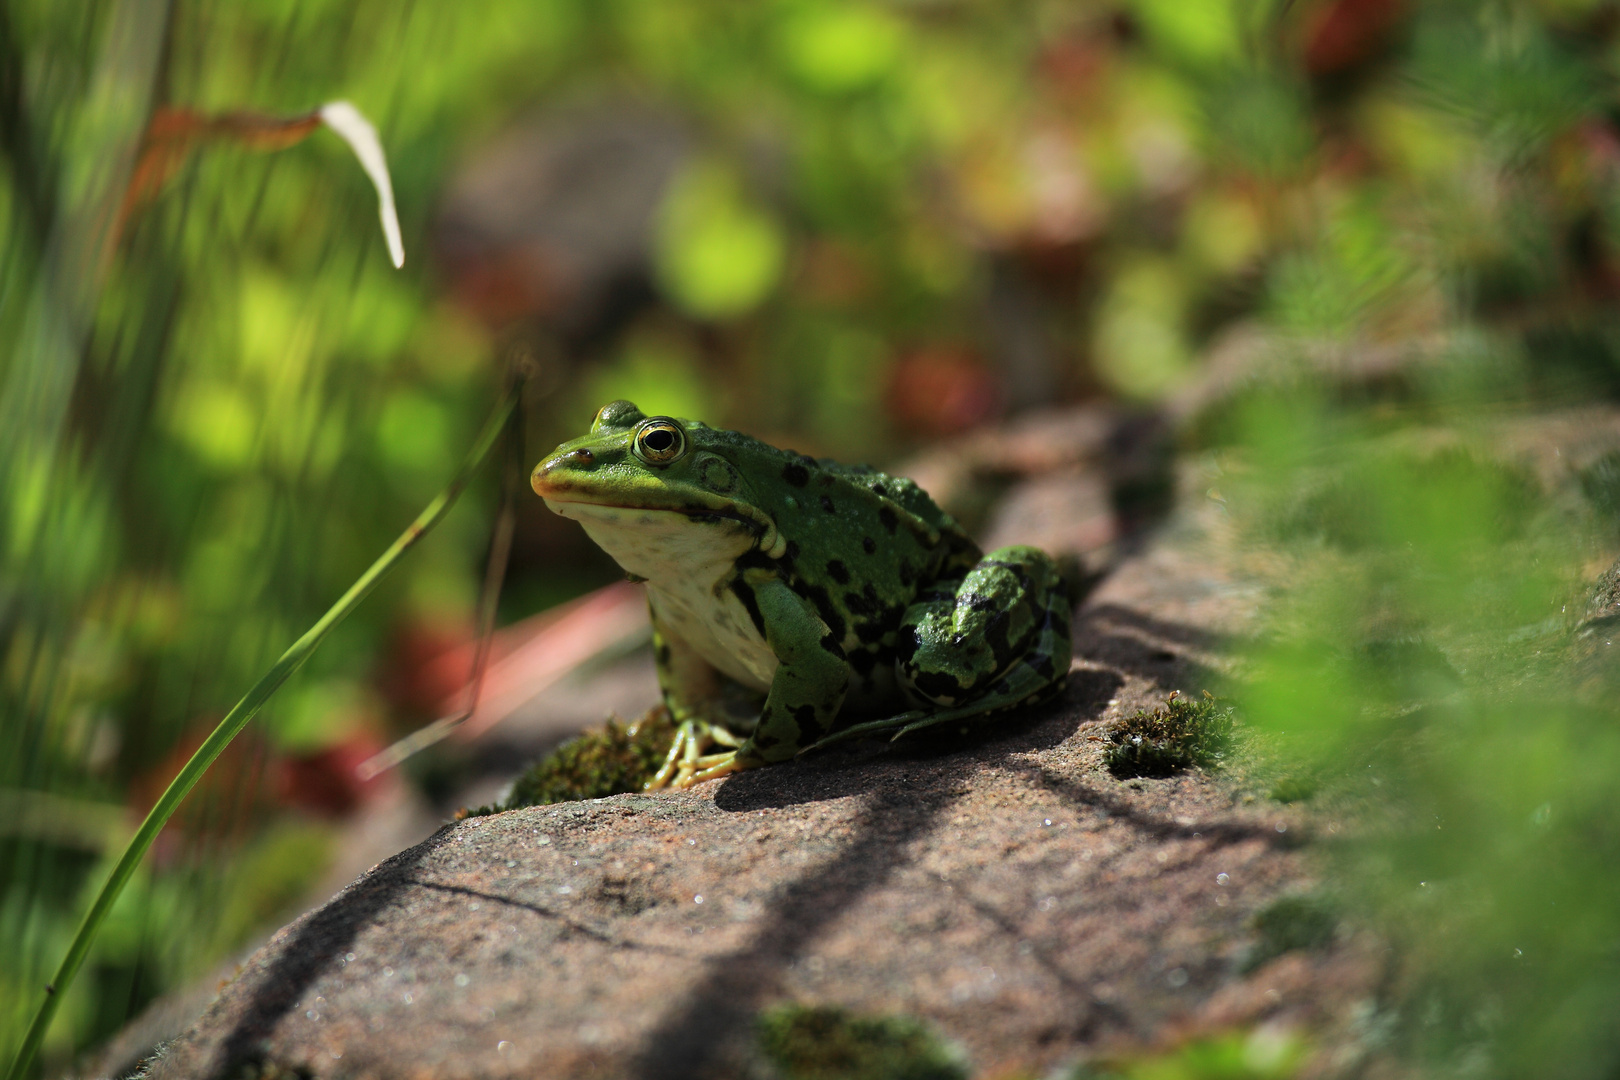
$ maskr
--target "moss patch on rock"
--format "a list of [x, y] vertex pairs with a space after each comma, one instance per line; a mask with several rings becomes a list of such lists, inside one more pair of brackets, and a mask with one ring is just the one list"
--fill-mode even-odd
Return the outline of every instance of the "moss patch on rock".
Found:
[[516, 780], [507, 798], [498, 804], [471, 811], [465, 816], [478, 816], [524, 807], [596, 798], [638, 791], [657, 772], [672, 745], [676, 726], [668, 710], [660, 705], [630, 724], [613, 717], [600, 729], [590, 730], [567, 741], [533, 764]]
[[1206, 692], [1200, 699], [1190, 700], [1173, 693], [1162, 706], [1151, 712], [1141, 710], [1115, 724], [1108, 733], [1104, 757], [1107, 768], [1116, 778], [1167, 777], [1191, 767], [1208, 767], [1218, 763], [1230, 744], [1235, 711]]
[[966, 1080], [969, 1074], [964, 1061], [917, 1020], [900, 1016], [860, 1016], [835, 1007], [791, 1005], [769, 1010], [758, 1019], [758, 1048], [780, 1080]]

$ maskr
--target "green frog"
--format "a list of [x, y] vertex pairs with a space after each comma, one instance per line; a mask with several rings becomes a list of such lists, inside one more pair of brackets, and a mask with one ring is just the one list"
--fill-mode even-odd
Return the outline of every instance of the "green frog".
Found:
[[[1049, 699], [1065, 686], [1071, 659], [1070, 601], [1063, 577], [1047, 553], [1017, 545], [986, 553], [913, 482], [868, 468], [812, 458], [692, 420], [647, 415], [623, 399], [602, 407], [585, 436], [560, 445], [532, 470], [531, 485], [552, 511], [576, 521], [632, 578], [646, 582], [659, 684], [678, 726], [675, 744], [649, 788], [690, 785], [869, 733], [903, 734]], [[741, 722], [724, 706], [731, 684], [752, 692], [757, 715]]]

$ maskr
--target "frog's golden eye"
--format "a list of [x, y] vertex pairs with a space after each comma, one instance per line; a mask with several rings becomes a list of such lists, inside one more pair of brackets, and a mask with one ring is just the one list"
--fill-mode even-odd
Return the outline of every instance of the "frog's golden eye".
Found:
[[687, 441], [683, 430], [675, 420], [667, 417], [654, 417], [643, 422], [637, 430], [632, 441], [633, 452], [640, 460], [653, 465], [666, 465], [680, 457], [686, 451]]

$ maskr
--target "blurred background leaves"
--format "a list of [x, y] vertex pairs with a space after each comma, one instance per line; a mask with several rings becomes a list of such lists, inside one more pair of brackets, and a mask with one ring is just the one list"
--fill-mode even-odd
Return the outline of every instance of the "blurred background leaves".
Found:
[[[1525, 416], [1612, 401], [1620, 391], [1616, 249], [1620, 236], [1620, 10], [1608, 0], [1097, 1], [529, 0], [405, 6], [365, 0], [108, 0], [84, 5], [8, 0], [0, 20], [0, 797], [0, 1057], [4, 1057], [119, 838], [225, 707], [390, 539], [453, 469], [513, 352], [531, 357], [530, 456], [581, 430], [597, 406], [616, 397], [849, 460], [892, 461], [920, 445], [1052, 403], [1112, 399], [1182, 421], [1183, 447], [1215, 463], [1238, 535], [1282, 585], [1239, 694], [1272, 753], [1319, 780], [1323, 807], [1380, 807], [1340, 862], [1347, 893], [1404, 948], [1404, 1052], [1438, 1076], [1613, 1076], [1620, 844], [1607, 810], [1620, 755], [1606, 667], [1566, 669], [1584, 588], [1617, 553], [1608, 458], [1537, 471], [1502, 453]], [[430, 686], [421, 661], [466, 640], [495, 499], [490, 480], [333, 639], [206, 782], [129, 894], [52, 1032], [45, 1070], [95, 1044], [164, 990], [192, 981], [287, 914], [330, 864], [340, 822], [382, 791], [352, 781], [353, 764], [430, 715], [458, 678]], [[369, 183], [327, 132], [274, 154], [223, 142], [197, 153], [115, 234], [110, 222], [153, 107], [296, 116], [337, 97], [356, 101], [382, 132], [405, 229], [406, 268], [389, 268]], [[502, 619], [513, 622], [614, 578], [614, 567], [566, 526], [525, 504]], [[428, 765], [404, 782], [435, 790]]]

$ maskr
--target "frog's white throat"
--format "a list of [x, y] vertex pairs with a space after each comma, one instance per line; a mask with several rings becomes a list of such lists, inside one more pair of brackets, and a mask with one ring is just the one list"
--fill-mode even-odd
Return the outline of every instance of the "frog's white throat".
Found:
[[711, 589], [731, 576], [736, 559], [755, 545], [755, 537], [743, 523], [729, 519], [696, 522], [683, 512], [546, 500], [547, 506], [557, 514], [579, 521], [591, 539], [606, 551], [627, 572], [666, 588], [692, 584]]
[[548, 507], [560, 515], [579, 521], [589, 536], [629, 573], [647, 579], [649, 601], [657, 619], [719, 670], [745, 686], [768, 691], [778, 662], [736, 595], [727, 586], [736, 572], [735, 560], [756, 545], [755, 535], [741, 522], [730, 519], [695, 522], [684, 513], [546, 500]]

